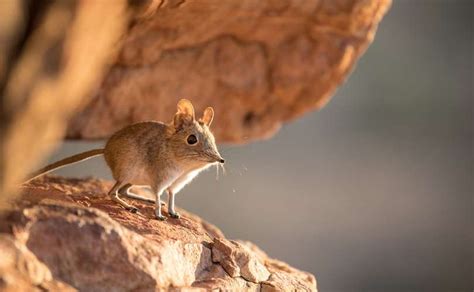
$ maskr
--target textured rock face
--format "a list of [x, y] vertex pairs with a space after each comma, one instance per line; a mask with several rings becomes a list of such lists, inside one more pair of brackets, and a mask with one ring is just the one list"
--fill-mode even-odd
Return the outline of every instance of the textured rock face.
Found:
[[184, 217], [163, 222], [153, 219], [153, 206], [149, 203], [133, 201], [141, 209], [139, 214], [130, 213], [108, 199], [105, 194], [110, 186], [108, 182], [93, 179], [79, 180], [48, 177], [23, 187], [24, 193], [2, 223], [0, 238], [0, 281], [6, 291], [53, 289], [78, 289], [84, 291], [149, 291], [173, 289], [177, 291], [204, 291], [212, 289], [262, 291], [316, 291], [316, 282], [312, 275], [295, 269], [282, 262], [270, 258], [253, 244], [247, 242], [228, 240], [216, 227], [183, 210], [179, 211]]
[[10, 235], [0, 234], [0, 291], [42, 291], [46, 290], [57, 291], [73, 291], [72, 287], [53, 278], [51, 272], [46, 265], [40, 262], [34, 254], [22, 243]]
[[341, 84], [367, 46], [372, 40], [377, 26], [390, 4], [390, 0], [309, 0], [305, 1], [293, 0], [262, 1], [248, 0], [237, 0], [171, 1], [151, 1], [143, 13], [137, 16], [124, 38], [120, 54], [89, 105], [71, 122], [67, 137], [88, 139], [108, 137], [112, 133], [130, 123], [152, 119], [166, 121], [171, 119], [177, 101], [183, 97], [192, 100], [199, 112], [209, 105], [216, 109], [214, 131], [219, 142], [247, 142], [255, 139], [268, 137], [278, 129], [282, 123], [325, 104], [337, 86]]

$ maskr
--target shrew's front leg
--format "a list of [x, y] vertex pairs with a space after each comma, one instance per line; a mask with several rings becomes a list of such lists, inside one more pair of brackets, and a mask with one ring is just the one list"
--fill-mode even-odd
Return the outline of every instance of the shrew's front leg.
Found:
[[168, 197], [168, 212], [171, 218], [179, 219], [180, 218], [180, 214], [179, 213], [175, 211], [175, 196], [176, 194], [171, 190], [173, 189], [169, 188], [167, 189]]
[[155, 189], [153, 190], [156, 196], [155, 205], [155, 216], [158, 220], [162, 221], [166, 220], [166, 217], [162, 215], [161, 208], [161, 195], [163, 192], [163, 190], [161, 189]]

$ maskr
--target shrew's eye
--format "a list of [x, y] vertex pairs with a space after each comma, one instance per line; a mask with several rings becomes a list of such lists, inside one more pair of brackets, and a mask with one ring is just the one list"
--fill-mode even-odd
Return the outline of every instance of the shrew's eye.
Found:
[[195, 135], [191, 134], [192, 135], [189, 135], [187, 139], [187, 143], [190, 145], [193, 145], [197, 143], [198, 141], [197, 137]]

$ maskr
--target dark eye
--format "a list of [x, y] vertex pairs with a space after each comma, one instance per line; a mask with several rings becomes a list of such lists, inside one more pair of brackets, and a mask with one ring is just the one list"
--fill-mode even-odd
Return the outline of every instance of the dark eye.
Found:
[[189, 135], [187, 139], [187, 142], [189, 145], [193, 145], [197, 143], [198, 141], [197, 137], [196, 136], [192, 134], [193, 135]]

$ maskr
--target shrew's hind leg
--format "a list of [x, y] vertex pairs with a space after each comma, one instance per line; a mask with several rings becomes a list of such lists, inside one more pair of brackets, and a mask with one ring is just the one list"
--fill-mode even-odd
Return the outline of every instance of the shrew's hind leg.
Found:
[[[118, 203], [133, 213], [137, 213], [138, 211], [139, 210], [135, 207], [129, 204], [119, 197], [119, 191], [125, 186], [130, 184], [125, 184], [123, 182], [117, 181], [108, 194], [112, 199], [112, 200]], [[132, 185], [128, 186], [130, 187]]]
[[[135, 186], [129, 183], [123, 185], [118, 191], [119, 194], [130, 198], [139, 200], [152, 203], [155, 203], [155, 200], [143, 197], [131, 191], [131, 188], [134, 187], [141, 187], [145, 188], [145, 186]], [[146, 187], [150, 190], [151, 191], [150, 187]]]

